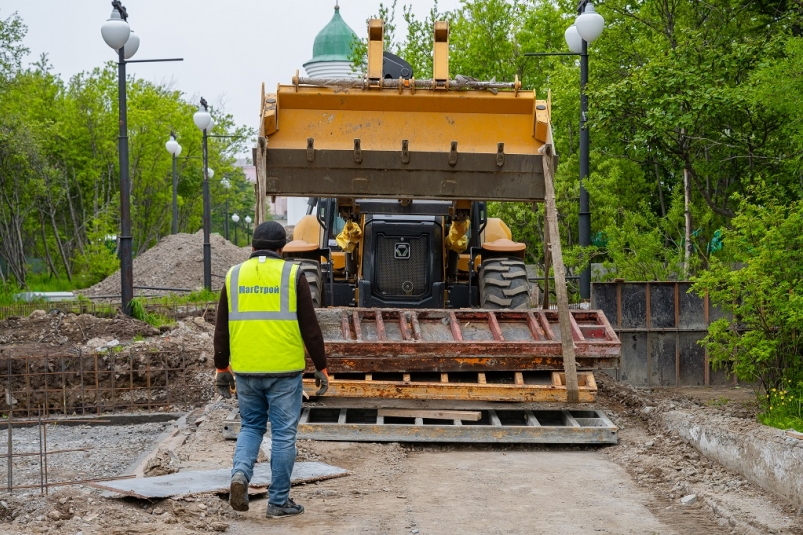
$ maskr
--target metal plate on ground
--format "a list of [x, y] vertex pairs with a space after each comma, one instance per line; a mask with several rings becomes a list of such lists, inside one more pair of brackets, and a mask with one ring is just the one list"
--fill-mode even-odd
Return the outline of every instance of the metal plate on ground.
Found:
[[[117, 493], [144, 499], [155, 498], [166, 498], [171, 496], [221, 492], [228, 492], [230, 487], [231, 468], [201, 471], [189, 471], [148, 478], [124, 479], [91, 484], [92, 486]], [[296, 462], [291, 477], [291, 485], [305, 483], [344, 476], [349, 473], [344, 469], [319, 462]], [[271, 471], [269, 463], [257, 463], [254, 469], [254, 474], [250, 482], [250, 488], [258, 487], [266, 488], [271, 480]]]
[[[417, 417], [385, 417], [378, 415], [381, 409], [373, 408], [310, 407], [303, 410], [298, 430], [298, 438], [327, 441], [484, 443], [596, 444], [616, 444], [618, 440], [618, 428], [600, 410], [526, 410], [513, 407], [509, 409], [479, 409], [480, 420], [451, 420]], [[235, 412], [224, 423], [223, 435], [228, 439], [236, 439], [240, 424]]]

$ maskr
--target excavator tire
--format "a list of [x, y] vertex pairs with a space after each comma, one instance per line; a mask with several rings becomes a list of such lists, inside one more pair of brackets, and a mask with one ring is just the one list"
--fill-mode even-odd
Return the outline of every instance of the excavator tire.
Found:
[[480, 302], [481, 308], [490, 309], [518, 309], [531, 307], [530, 290], [524, 262], [520, 259], [510, 258], [484, 260], [480, 269], [479, 286]]
[[288, 260], [299, 265], [299, 269], [306, 279], [309, 285], [313, 303], [315, 308], [322, 308], [323, 304], [323, 283], [320, 263], [313, 260], [296, 258], [292, 258]]

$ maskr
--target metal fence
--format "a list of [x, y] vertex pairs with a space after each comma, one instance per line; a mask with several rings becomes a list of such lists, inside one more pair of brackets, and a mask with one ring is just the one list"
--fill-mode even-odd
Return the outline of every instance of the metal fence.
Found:
[[75, 414], [79, 415], [137, 411], [170, 411], [177, 407], [184, 407], [204, 401], [208, 395], [207, 381], [198, 381], [196, 371], [201, 371], [196, 353], [182, 351], [153, 351], [128, 348], [119, 352], [112, 348], [105, 352], [52, 354], [41, 356], [8, 356], [0, 359], [0, 387], [6, 394], [0, 402], [0, 415], [7, 416], [9, 411], [17, 418]]
[[623, 345], [620, 366], [616, 372], [617, 379], [635, 386], [680, 386], [733, 384], [734, 379], [722, 370], [714, 371], [710, 364], [707, 349], [697, 342], [707, 335], [708, 325], [724, 315], [718, 308], [712, 307], [707, 296], [702, 297], [690, 292], [691, 282], [613, 282], [609, 283], [592, 283], [592, 308], [602, 309]]

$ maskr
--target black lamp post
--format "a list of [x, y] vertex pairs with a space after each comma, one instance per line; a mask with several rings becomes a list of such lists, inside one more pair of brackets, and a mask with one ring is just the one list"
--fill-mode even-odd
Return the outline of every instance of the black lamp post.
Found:
[[176, 133], [171, 131], [170, 138], [165, 145], [167, 150], [172, 156], [172, 234], [178, 234], [178, 216], [177, 193], [178, 182], [177, 177], [177, 157], [182, 153], [182, 148], [176, 140]]
[[118, 92], [119, 126], [118, 148], [120, 175], [120, 225], [119, 248], [121, 279], [121, 307], [124, 314], [131, 315], [131, 301], [133, 297], [133, 280], [132, 235], [130, 211], [130, 194], [129, 161], [127, 127], [126, 70], [127, 63], [137, 63], [171, 61], [183, 61], [180, 59], [130, 60], [138, 50], [140, 39], [131, 29], [127, 21], [129, 13], [119, 0], [111, 1], [113, 9], [110, 17], [101, 27], [102, 36], [107, 45], [118, 52]]
[[228, 242], [229, 238], [229, 226], [228, 222], [229, 212], [229, 205], [228, 190], [232, 187], [230, 182], [227, 178], [221, 179], [221, 184], [226, 191], [225, 198], [225, 212], [223, 220], [224, 224], [224, 228], [225, 238]]
[[[588, 101], [586, 93], [586, 87], [588, 80], [588, 61], [587, 44], [597, 39], [601, 34], [604, 28], [604, 20], [595, 10], [590, 0], [580, 0], [578, 7], [578, 16], [574, 24], [565, 31], [565, 37], [568, 47], [576, 54], [580, 54], [580, 160], [579, 164], [580, 184], [579, 213], [579, 240], [581, 247], [587, 247], [591, 245], [591, 216], [588, 192], [584, 185], [584, 180], [588, 179], [590, 152], [589, 132], [586, 126], [587, 119]], [[590, 300], [591, 267], [589, 263], [580, 274], [580, 295], [583, 300]]]
[[203, 133], [203, 166], [204, 170], [203, 187], [203, 232], [204, 240], [203, 247], [204, 269], [204, 287], [211, 292], [211, 245], [210, 241], [211, 223], [210, 193], [209, 186], [210, 171], [208, 168], [208, 134], [214, 126], [214, 120], [208, 110], [208, 106], [205, 99], [201, 97], [199, 111], [195, 113], [193, 119], [195, 124]]
[[237, 235], [238, 225], [240, 218], [238, 214], [234, 213], [235, 214], [232, 214], [231, 218], [234, 223], [235, 239], [233, 244], [238, 245], [238, 239]]

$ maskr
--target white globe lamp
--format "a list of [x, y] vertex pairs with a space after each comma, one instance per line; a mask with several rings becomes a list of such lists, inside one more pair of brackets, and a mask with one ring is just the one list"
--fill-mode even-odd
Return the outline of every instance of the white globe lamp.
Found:
[[584, 40], [589, 43], [595, 41], [601, 34], [604, 28], [604, 18], [596, 12], [592, 3], [588, 2], [585, 6], [583, 12], [576, 18], [575, 25], [580, 36]]
[[583, 39], [578, 32], [575, 24], [572, 24], [565, 32], [564, 36], [569, 49], [576, 54], [582, 54], [582, 43]]
[[124, 46], [124, 58], [127, 60], [134, 56], [138, 49], [140, 44], [140, 40], [138, 36], [131, 30], [129, 37]]
[[113, 49], [118, 50], [126, 44], [129, 38], [131, 32], [128, 24], [122, 17], [118, 10], [114, 9], [108, 20], [102, 25], [101, 30], [102, 36], [107, 45]]

